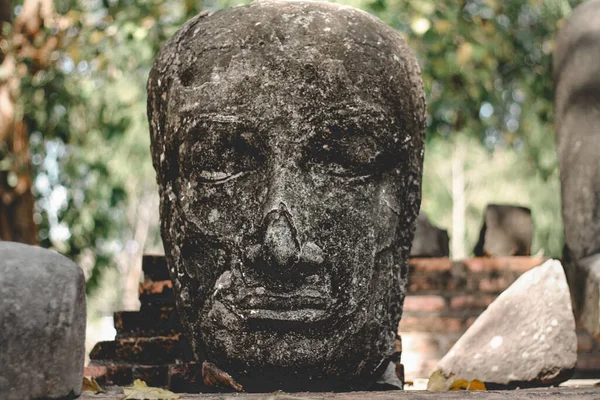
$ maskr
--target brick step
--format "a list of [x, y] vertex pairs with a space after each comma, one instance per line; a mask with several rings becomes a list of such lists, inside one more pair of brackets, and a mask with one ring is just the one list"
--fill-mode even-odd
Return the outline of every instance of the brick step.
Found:
[[170, 278], [165, 256], [161, 255], [150, 255], [146, 254], [148, 255], [143, 255], [142, 262], [142, 268], [144, 275], [145, 281], [159, 281], [170, 280]]
[[94, 377], [101, 386], [110, 386], [114, 385], [123, 386], [131, 386], [136, 379], [142, 379], [148, 386], [166, 388], [176, 393], [188, 393], [211, 392], [213, 390], [204, 386], [202, 382], [201, 366], [194, 362], [189, 363], [162, 365], [121, 365], [89, 366], [84, 368], [84, 375]]
[[409, 259], [409, 269], [410, 273], [414, 273], [437, 274], [453, 270], [461, 270], [472, 273], [484, 273], [488, 274], [496, 272], [517, 272], [519, 275], [543, 263], [547, 259], [540, 257], [513, 256], [511, 257], [498, 257], [494, 258], [482, 257], [477, 257], [454, 261], [447, 258], [413, 258]]
[[524, 272], [542, 263], [545, 259], [536, 257], [500, 257], [498, 258], [474, 258], [458, 261], [453, 261], [446, 258], [414, 258], [409, 260], [408, 293], [429, 294], [437, 294], [449, 291], [467, 293], [478, 293], [499, 294], [509, 286]]
[[172, 282], [169, 280], [164, 280], [162, 281], [145, 281], [139, 284], [139, 297], [142, 307], [147, 306], [175, 306], [175, 299]]
[[173, 335], [175, 336], [144, 338], [130, 338], [99, 342], [95, 345], [89, 355], [92, 365], [112, 365], [125, 364], [148, 365], [159, 365], [193, 361], [193, 354], [188, 340], [182, 335]]
[[174, 306], [152, 307], [147, 305], [142, 307], [140, 311], [123, 311], [114, 313], [114, 325], [117, 332], [117, 339], [137, 337], [145, 337], [172, 336], [182, 332], [180, 321], [176, 308]]

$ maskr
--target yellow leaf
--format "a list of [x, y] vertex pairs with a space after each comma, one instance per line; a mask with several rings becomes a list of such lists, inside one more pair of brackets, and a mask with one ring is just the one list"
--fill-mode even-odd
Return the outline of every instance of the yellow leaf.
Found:
[[144, 381], [138, 379], [134, 381], [134, 382], [132, 387], [125, 387], [123, 388], [125, 395], [122, 400], [168, 400], [178, 399], [179, 396], [167, 390], [159, 388], [149, 387], [147, 385]]
[[136, 388], [140, 388], [147, 387], [147, 385], [145, 381], [138, 379], [136, 379], [133, 384], [133, 387]]
[[100, 393], [104, 393], [104, 391], [100, 386], [94, 377], [90, 377], [90, 378], [84, 376], [83, 379], [82, 391], [89, 391], [95, 393], [95, 394]]
[[448, 390], [451, 391], [457, 391], [468, 390], [469, 384], [470, 383], [466, 380], [462, 379], [457, 379], [451, 384]]
[[487, 390], [485, 384], [481, 381], [475, 379], [471, 381], [469, 386], [468, 389], [469, 390], [474, 391], [483, 390]]
[[447, 391], [450, 385], [451, 380], [443, 374], [440, 370], [436, 370], [436, 371], [432, 373], [428, 381], [427, 387], [427, 391], [432, 391], [436, 392], [443, 391]]
[[454, 374], [450, 374], [447, 378], [439, 369], [430, 376], [427, 387], [427, 391], [466, 391], [487, 390], [483, 382], [475, 379], [475, 380], [470, 381], [463, 379], [454, 379]]

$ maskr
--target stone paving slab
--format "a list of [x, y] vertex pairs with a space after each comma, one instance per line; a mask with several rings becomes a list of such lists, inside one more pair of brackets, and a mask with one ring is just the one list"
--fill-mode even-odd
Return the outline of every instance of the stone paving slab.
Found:
[[[179, 400], [243, 400], [247, 399], [262, 400], [358, 400], [363, 399], [386, 400], [426, 400], [449, 399], [490, 400], [525, 400], [560, 399], [583, 400], [600, 400], [600, 388], [592, 387], [585, 388], [550, 388], [496, 391], [448, 392], [404, 391], [369, 392], [329, 393], [308, 393], [234, 394], [179, 394]], [[114, 400], [121, 399], [124, 395], [106, 394], [84, 394], [78, 399], [83, 400]]]

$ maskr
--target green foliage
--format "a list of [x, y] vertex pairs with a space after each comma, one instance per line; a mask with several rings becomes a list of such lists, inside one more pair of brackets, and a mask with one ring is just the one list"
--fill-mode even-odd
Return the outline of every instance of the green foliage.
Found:
[[[475, 243], [482, 212], [486, 202], [508, 202], [532, 206], [536, 227], [536, 247], [556, 256], [561, 253], [560, 209], [552, 115], [551, 55], [554, 36], [562, 20], [578, 2], [563, 0], [471, 0], [438, 2], [431, 0], [347, 0], [343, 2], [372, 12], [403, 34], [419, 58], [427, 95], [428, 123], [423, 207], [437, 223], [450, 229], [452, 204], [449, 156], [460, 146], [467, 146], [464, 168], [467, 185], [467, 248]], [[207, 2], [188, 0], [94, 0], [90, 1], [56, 0], [57, 11], [69, 22], [62, 51], [56, 53], [54, 66], [23, 81], [22, 100], [31, 138], [31, 152], [36, 174], [36, 214], [42, 246], [56, 248], [89, 267], [88, 288], [95, 287], [101, 270], [114, 264], [114, 255], [126, 247], [125, 239], [132, 228], [127, 222], [126, 211], [141, 198], [155, 192], [145, 109], [145, 85], [153, 58], [162, 44], [187, 19], [203, 9], [214, 10], [244, 2], [227, 0]]]
[[[467, 206], [466, 246], [471, 249], [476, 241], [483, 211], [489, 202], [520, 204], [531, 207], [535, 226], [534, 250], [544, 250], [544, 254], [559, 257], [562, 251], [562, 226], [560, 216], [560, 197], [553, 122], [551, 57], [554, 45], [553, 39], [563, 20], [580, 1], [554, 0], [470, 0], [438, 2], [427, 0], [379, 0], [362, 5], [402, 33], [419, 58], [427, 95], [428, 123], [423, 207], [435, 221], [448, 228], [452, 226], [451, 176], [448, 155], [468, 141], [464, 169], [467, 185], [465, 191]], [[445, 179], [427, 172], [438, 169]], [[491, 153], [485, 157], [481, 145]]]

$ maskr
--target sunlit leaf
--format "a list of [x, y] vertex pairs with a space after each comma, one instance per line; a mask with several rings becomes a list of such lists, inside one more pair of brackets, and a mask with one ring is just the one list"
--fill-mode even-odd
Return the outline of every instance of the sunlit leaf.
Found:
[[443, 374], [440, 370], [435, 370], [429, 378], [427, 386], [427, 391], [439, 392], [440, 391], [447, 391], [451, 384], [451, 380]]
[[87, 391], [92, 392], [96, 394], [99, 393], [103, 393], [105, 392], [100, 386], [94, 377], [89, 377], [89, 378], [84, 376], [83, 378], [82, 391]]
[[125, 395], [121, 400], [170, 400], [177, 399], [180, 397], [173, 392], [160, 388], [148, 387], [144, 381], [138, 379], [134, 381], [134, 382], [132, 387], [125, 387], [123, 388]]

